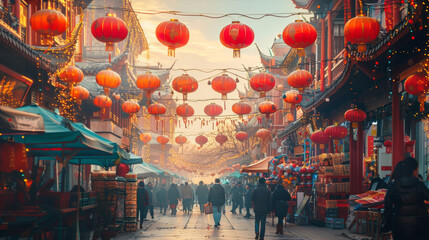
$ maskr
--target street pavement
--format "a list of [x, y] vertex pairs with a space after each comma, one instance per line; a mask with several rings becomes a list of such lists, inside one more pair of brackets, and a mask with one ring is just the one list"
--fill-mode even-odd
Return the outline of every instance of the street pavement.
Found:
[[[155, 219], [150, 221], [144, 221], [143, 225], [143, 229], [139, 229], [133, 233], [121, 233], [113, 239], [118, 240], [150, 239], [163, 240], [187, 240], [218, 239], [223, 240], [254, 239], [254, 218], [248, 219], [239, 214], [233, 215], [230, 211], [230, 206], [227, 206], [227, 210], [226, 214], [222, 216], [220, 228], [214, 228], [214, 223], [212, 214], [208, 215], [200, 214], [199, 209], [196, 204], [192, 214], [186, 215], [182, 212], [178, 212], [176, 216], [171, 216], [170, 214], [164, 215], [159, 215], [159, 208], [156, 208], [155, 215]], [[284, 229], [284, 235], [275, 235], [275, 226], [272, 226], [272, 219], [267, 219], [265, 239], [304, 240], [343, 240], [348, 239], [341, 235], [347, 230], [335, 230], [322, 227], [322, 228], [311, 226], [297, 226], [293, 224], [289, 224]]]

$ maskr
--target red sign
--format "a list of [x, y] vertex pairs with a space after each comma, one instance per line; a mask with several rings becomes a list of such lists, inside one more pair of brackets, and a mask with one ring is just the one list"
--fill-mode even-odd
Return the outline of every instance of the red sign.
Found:
[[374, 152], [373, 153], [374, 147], [374, 136], [368, 136], [367, 139], [367, 148], [368, 156], [372, 156]]
[[381, 170], [384, 171], [391, 171], [392, 170], [392, 166], [381, 166]]

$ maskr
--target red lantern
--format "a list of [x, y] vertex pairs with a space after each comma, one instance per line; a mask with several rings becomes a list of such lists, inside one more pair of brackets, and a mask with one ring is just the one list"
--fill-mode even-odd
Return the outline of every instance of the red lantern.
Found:
[[181, 145], [181, 146], [187, 142], [187, 138], [185, 136], [181, 135], [180, 135], [176, 137], [175, 140], [177, 144]]
[[298, 91], [294, 90], [291, 90], [284, 93], [283, 97], [284, 102], [291, 104], [291, 107], [294, 108], [295, 108], [295, 105], [300, 103], [301, 102], [303, 97]]
[[261, 128], [263, 129], [259, 129], [256, 133], [256, 136], [262, 140], [264, 141], [265, 140], [269, 139], [271, 136], [271, 132], [269, 130], [265, 129]]
[[150, 72], [147, 72], [147, 73], [140, 75], [137, 78], [137, 82], [136, 80], [137, 87], [141, 89], [146, 92], [146, 96], [148, 100], [149, 103], [151, 95], [151, 94], [160, 87], [161, 83], [161, 80], [155, 75]]
[[412, 139], [408, 136], [405, 136], [405, 140], [404, 140], [407, 153], [413, 153], [414, 150], [415, 140], [410, 140]]
[[174, 79], [172, 83], [172, 86], [174, 90], [183, 94], [183, 99], [184, 101], [187, 100], [187, 94], [196, 91], [198, 88], [198, 83], [195, 78], [192, 77], [187, 74], [183, 74], [182, 76], [179, 76]]
[[211, 85], [214, 91], [215, 91], [222, 94], [222, 99], [225, 100], [227, 99], [227, 94], [230, 93], [236, 89], [236, 82], [231, 76], [230, 78], [227, 74], [223, 74], [220, 76], [218, 76], [213, 79]]
[[199, 144], [202, 149], [203, 145], [207, 143], [208, 141], [207, 137], [203, 136], [204, 135], [200, 135], [198, 136], [197, 136], [195, 140], [197, 144]]
[[324, 132], [328, 137], [329, 139], [334, 140], [340, 140], [348, 136], [348, 131], [345, 127], [337, 125], [333, 125], [327, 127]]
[[6, 142], [4, 143], [0, 143], [0, 168], [2, 172], [6, 172], [8, 173], [14, 171], [19, 171], [26, 172], [28, 168], [27, 157], [27, 151], [26, 146], [22, 143], [12, 143]]
[[217, 141], [220, 145], [221, 147], [226, 141], [227, 143], [228, 137], [222, 134], [220, 134], [215, 137], [216, 143]]
[[128, 100], [122, 104], [122, 108], [124, 112], [129, 114], [131, 115], [136, 113], [140, 111], [140, 105], [134, 101], [130, 100]]
[[268, 73], [259, 73], [251, 77], [250, 81], [250, 85], [252, 89], [258, 92], [260, 92], [260, 96], [261, 98], [266, 96], [266, 92], [270, 91], [275, 85], [275, 80], [274, 76]]
[[60, 12], [55, 10], [49, 9], [44, 9], [38, 11], [33, 14], [30, 19], [30, 24], [34, 31], [40, 34], [50, 36], [56, 36], [62, 34], [67, 28], [67, 20], [65, 16]]
[[236, 139], [241, 142], [243, 142], [248, 139], [248, 134], [245, 132], [239, 131], [241, 132], [237, 132], [235, 135]]
[[211, 175], [213, 178], [216, 174], [215, 173], [211, 173]]
[[305, 70], [297, 70], [288, 75], [287, 81], [288, 83], [291, 87], [298, 88], [299, 92], [303, 92], [303, 89], [309, 86], [310, 86], [313, 81], [313, 77], [310, 72], [309, 72]]
[[352, 123], [352, 127], [355, 128], [357, 128], [358, 123], [363, 122], [366, 118], [366, 113], [363, 111], [359, 109], [348, 109], [344, 114], [345, 119], [350, 122]]
[[148, 112], [152, 115], [154, 115], [156, 120], [159, 120], [159, 115], [161, 115], [165, 113], [166, 112], [166, 108], [163, 104], [159, 103], [154, 103], [148, 106]]
[[161, 135], [157, 137], [157, 142], [161, 144], [162, 149], [164, 149], [166, 144], [169, 142], [169, 137], [165, 135]]
[[324, 144], [328, 144], [330, 140], [330, 138], [325, 134], [323, 130], [320, 130], [313, 132], [310, 137], [310, 138], [312, 142], [320, 145], [320, 149], [324, 149]]
[[232, 106], [232, 110], [235, 114], [239, 115], [239, 118], [242, 119], [244, 114], [249, 114], [251, 111], [252, 110], [251, 105], [245, 102], [239, 101], [241, 102], [234, 103]]
[[212, 117], [211, 118], [213, 121], [217, 115], [218, 117], [223, 111], [222, 107], [221, 106], [214, 103], [210, 103], [212, 104], [207, 105], [204, 109], [205, 114]]
[[426, 98], [426, 93], [428, 92], [429, 88], [429, 81], [425, 73], [421, 72], [409, 76], [405, 81], [404, 86], [404, 87], [406, 91], [410, 94], [419, 96], [418, 97], [418, 101], [420, 102], [420, 111], [423, 112], [424, 110], [424, 105]]
[[97, 73], [96, 78], [96, 80], [97, 84], [98, 84], [104, 88], [104, 91], [106, 95], [109, 95], [110, 89], [111, 88], [117, 88], [121, 83], [121, 77], [115, 72], [109, 69], [105, 70], [103, 70]]
[[150, 133], [141, 133], [139, 136], [140, 141], [141, 141], [145, 144], [149, 143], [151, 141], [152, 137]]
[[83, 80], [84, 76], [83, 72], [78, 68], [74, 66], [70, 66], [65, 69], [65, 70], [61, 72], [60, 77], [63, 81], [73, 85], [73, 84], [77, 84], [81, 82]]
[[116, 168], [116, 175], [120, 177], [124, 177], [124, 179], [126, 175], [130, 170], [129, 166], [123, 163], [119, 164]]
[[351, 19], [345, 24], [344, 29], [344, 36], [347, 41], [358, 45], [358, 52], [365, 52], [367, 49], [366, 43], [367, 44], [374, 41], [378, 37], [380, 29], [380, 24], [376, 19], [368, 17], [362, 14]]
[[306, 23], [301, 20], [296, 20], [295, 22], [287, 25], [283, 31], [282, 37], [285, 43], [293, 48], [298, 48], [298, 54], [300, 57], [305, 56], [305, 52], [304, 48], [311, 46], [317, 38], [317, 32], [314, 26], [308, 23]]
[[248, 47], [253, 42], [254, 38], [254, 33], [252, 29], [248, 26], [237, 21], [233, 21], [232, 23], [224, 27], [221, 31], [220, 36], [220, 40], [223, 45], [228, 48], [233, 48], [233, 58], [240, 58], [240, 49]]
[[384, 143], [385, 148], [386, 146], [386, 153], [391, 153], [392, 151], [392, 142], [391, 140], [386, 140]]
[[89, 96], [89, 91], [85, 88], [81, 86], [77, 86], [72, 89], [72, 94], [71, 94], [73, 98], [77, 100], [80, 105], [80, 102], [88, 98]]
[[190, 117], [194, 115], [194, 109], [186, 103], [183, 103], [183, 104], [177, 107], [176, 111], [177, 115], [181, 116], [186, 123], [188, 117]]
[[286, 120], [289, 122], [294, 122], [295, 120], [295, 118], [293, 114], [289, 112], [289, 113], [286, 114]]
[[270, 117], [270, 114], [275, 113], [277, 110], [277, 108], [275, 104], [270, 101], [265, 101], [261, 103], [260, 103], [258, 107], [260, 113], [265, 114], [267, 119], [268, 118]]
[[164, 45], [168, 47], [168, 56], [172, 56], [175, 57], [175, 49], [184, 46], [188, 43], [189, 39], [189, 31], [187, 27], [176, 19], [171, 19], [170, 21], [166, 21], [159, 24], [156, 29], [156, 36], [159, 41]]
[[97, 107], [102, 108], [102, 109], [111, 107], [112, 103], [111, 99], [108, 96], [104, 95], [99, 95], [94, 99], [94, 103]]
[[92, 34], [98, 41], [106, 43], [106, 51], [114, 51], [114, 47], [113, 44], [124, 40], [128, 35], [128, 29], [124, 21], [117, 17], [113, 14], [107, 14], [107, 16], [96, 19], [92, 24], [91, 30]]

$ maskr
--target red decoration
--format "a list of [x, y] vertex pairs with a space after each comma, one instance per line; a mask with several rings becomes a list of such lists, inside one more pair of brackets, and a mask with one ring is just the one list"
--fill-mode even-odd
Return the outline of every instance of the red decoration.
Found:
[[130, 170], [129, 166], [123, 163], [119, 164], [116, 168], [116, 175], [120, 177], [124, 177], [124, 179], [126, 175]]
[[248, 114], [252, 111], [251, 105], [245, 102], [239, 101], [241, 102], [234, 103], [232, 106], [232, 110], [235, 114], [239, 115], [239, 118], [242, 119], [243, 117], [243, 115]]
[[150, 133], [141, 133], [139, 136], [140, 141], [141, 141], [146, 144], [150, 142], [152, 138], [152, 137]]
[[97, 107], [102, 108], [107, 108], [111, 107], [112, 103], [111, 99], [108, 96], [104, 95], [99, 95], [94, 99], [94, 103]]
[[420, 103], [420, 111], [423, 112], [424, 110], [424, 105], [426, 98], [426, 93], [428, 92], [429, 88], [429, 82], [428, 78], [424, 72], [420, 72], [414, 74], [410, 76], [405, 80], [404, 87], [406, 91], [410, 94], [418, 96], [418, 100]]
[[160, 87], [161, 83], [161, 80], [155, 75], [150, 72], [147, 72], [147, 73], [140, 75], [137, 77], [137, 81], [136, 83], [138, 88], [139, 88], [146, 92], [146, 96], [148, 100], [149, 103], [151, 95], [151, 94]]
[[79, 105], [80, 103], [80, 102], [88, 98], [89, 96], [89, 91], [85, 88], [81, 86], [77, 86], [72, 89], [72, 93], [71, 96], [78, 101]]
[[157, 142], [161, 144], [162, 149], [164, 149], [166, 144], [169, 142], [169, 137], [165, 135], [161, 135], [157, 137]]
[[200, 135], [198, 136], [197, 136], [195, 140], [197, 144], [199, 144], [202, 149], [203, 145], [207, 143], [208, 141], [207, 137], [203, 136], [204, 135]]
[[130, 100], [128, 100], [122, 104], [122, 108], [124, 112], [130, 114], [134, 114], [140, 111], [140, 105], [134, 101]]
[[217, 104], [213, 103], [207, 105], [204, 109], [205, 114], [212, 117], [211, 118], [213, 121], [217, 115], [218, 117], [221, 113], [222, 115], [223, 110], [221, 106]]
[[348, 109], [344, 114], [345, 119], [350, 122], [352, 123], [352, 127], [355, 128], [357, 128], [357, 124], [364, 121], [366, 118], [366, 113], [363, 111], [359, 109]]
[[56, 36], [62, 34], [67, 28], [67, 20], [65, 16], [60, 12], [55, 10], [49, 9], [43, 9], [33, 13], [30, 19], [30, 24], [34, 31], [40, 34], [50, 36]]
[[359, 15], [351, 19], [345, 24], [344, 29], [344, 35], [347, 41], [358, 45], [358, 52], [365, 52], [367, 49], [366, 43], [367, 44], [374, 41], [378, 37], [380, 30], [380, 24], [376, 19], [368, 17], [363, 15]]
[[256, 133], [256, 136], [261, 139], [264, 140], [266, 140], [271, 137], [271, 132], [269, 130], [265, 129], [261, 128], [263, 129], [259, 129]]
[[331, 140], [340, 140], [348, 136], [348, 131], [345, 127], [337, 125], [333, 125], [327, 127], [324, 132]]
[[268, 73], [260, 73], [251, 77], [250, 81], [250, 85], [252, 89], [258, 92], [260, 92], [260, 98], [265, 97], [266, 93], [267, 92], [274, 88], [275, 84], [275, 80], [274, 76]]
[[63, 81], [68, 83], [71, 84], [77, 84], [81, 82], [83, 80], [84, 76], [83, 72], [78, 68], [74, 66], [70, 66], [65, 69], [65, 70], [61, 72], [60, 77]]
[[217, 141], [220, 145], [221, 146], [226, 142], [228, 141], [228, 137], [222, 134], [220, 134], [215, 137], [216, 143]]
[[303, 97], [298, 91], [294, 90], [291, 90], [284, 93], [283, 98], [284, 102], [288, 103], [292, 105], [292, 106], [290, 107], [295, 108], [295, 105], [300, 103], [301, 102]]
[[181, 135], [180, 135], [176, 137], [175, 140], [177, 144], [181, 145], [181, 146], [187, 142], [187, 138], [185, 136]]
[[268, 118], [270, 117], [270, 114], [275, 113], [277, 110], [277, 108], [275, 104], [270, 101], [265, 101], [261, 103], [260, 103], [258, 107], [260, 113], [265, 114], [267, 119]]
[[117, 88], [121, 83], [121, 77], [115, 72], [109, 69], [105, 70], [103, 70], [97, 73], [96, 78], [96, 80], [97, 84], [98, 84], [104, 88], [104, 91], [106, 95], [109, 95], [110, 89], [111, 88]]
[[7, 172], [7, 173], [15, 171], [19, 171], [26, 172], [28, 168], [26, 146], [22, 143], [15, 143], [3, 142], [5, 143], [0, 143], [0, 168], [2, 172]]
[[392, 151], [392, 142], [391, 140], [386, 140], [384, 143], [385, 148], [386, 146], [386, 153], [391, 153]]
[[183, 74], [182, 76], [179, 76], [174, 79], [172, 83], [172, 86], [174, 90], [183, 94], [183, 99], [184, 101], [187, 100], [187, 94], [196, 91], [198, 88], [198, 83], [195, 78], [192, 77], [187, 74]]
[[289, 86], [296, 88], [298, 88], [299, 92], [303, 92], [303, 89], [309, 86], [310, 86], [313, 81], [313, 77], [310, 72], [309, 72], [305, 70], [297, 70], [289, 74], [289, 75], [287, 79]]
[[233, 58], [240, 58], [240, 49], [248, 47], [253, 42], [254, 38], [254, 33], [252, 29], [248, 26], [237, 21], [233, 21], [232, 23], [224, 27], [221, 31], [220, 36], [220, 40], [223, 45], [228, 48], [233, 48]]
[[230, 78], [227, 74], [223, 74], [220, 76], [218, 76], [213, 79], [211, 83], [211, 85], [214, 91], [215, 91], [222, 94], [222, 99], [225, 100], [227, 99], [227, 94], [233, 92], [236, 88], [236, 82], [231, 76]]
[[183, 103], [183, 104], [177, 107], [176, 111], [177, 115], [181, 116], [185, 122], [186, 120], [187, 122], [187, 118], [193, 116], [194, 114], [194, 109], [186, 103]]
[[320, 145], [320, 149], [324, 149], [324, 144], [328, 144], [330, 140], [330, 138], [325, 134], [323, 130], [319, 130], [314, 132], [313, 132], [310, 137], [311, 141], [316, 144], [318, 144]]
[[408, 136], [405, 136], [405, 139], [404, 140], [407, 153], [413, 153], [414, 151], [415, 140], [410, 140], [412, 139]]
[[239, 131], [241, 132], [237, 132], [235, 135], [236, 139], [241, 142], [243, 142], [248, 139], [248, 134], [245, 132]]
[[159, 115], [161, 115], [165, 113], [166, 112], [166, 108], [163, 104], [159, 103], [154, 103], [148, 106], [148, 112], [152, 115], [154, 115], [156, 120], [159, 120]]
[[175, 56], [175, 49], [184, 46], [188, 43], [189, 39], [189, 31], [185, 24], [181, 23], [176, 19], [171, 19], [170, 21], [166, 21], [159, 24], [156, 29], [156, 36], [159, 41], [164, 45], [168, 47], [168, 56]]
[[128, 29], [124, 21], [117, 17], [113, 14], [108, 14], [104, 17], [97, 18], [92, 24], [91, 29], [92, 34], [98, 41], [106, 43], [106, 51], [114, 51], [114, 47], [113, 44], [124, 40], [128, 35]]
[[304, 48], [311, 46], [317, 38], [317, 32], [314, 26], [301, 20], [296, 20], [295, 22], [287, 25], [283, 31], [282, 37], [285, 43], [293, 48], [297, 48], [299, 57], [305, 56], [305, 52]]
[[213, 178], [216, 174], [215, 173], [211, 173], [211, 175]]

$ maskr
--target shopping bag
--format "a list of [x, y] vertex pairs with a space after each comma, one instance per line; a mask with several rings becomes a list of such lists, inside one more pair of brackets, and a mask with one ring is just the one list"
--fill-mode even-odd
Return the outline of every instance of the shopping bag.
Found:
[[204, 206], [204, 210], [205, 214], [212, 214], [213, 212], [213, 208], [211, 203], [206, 203]]
[[170, 204], [170, 209], [175, 209], [176, 208], [176, 204]]

